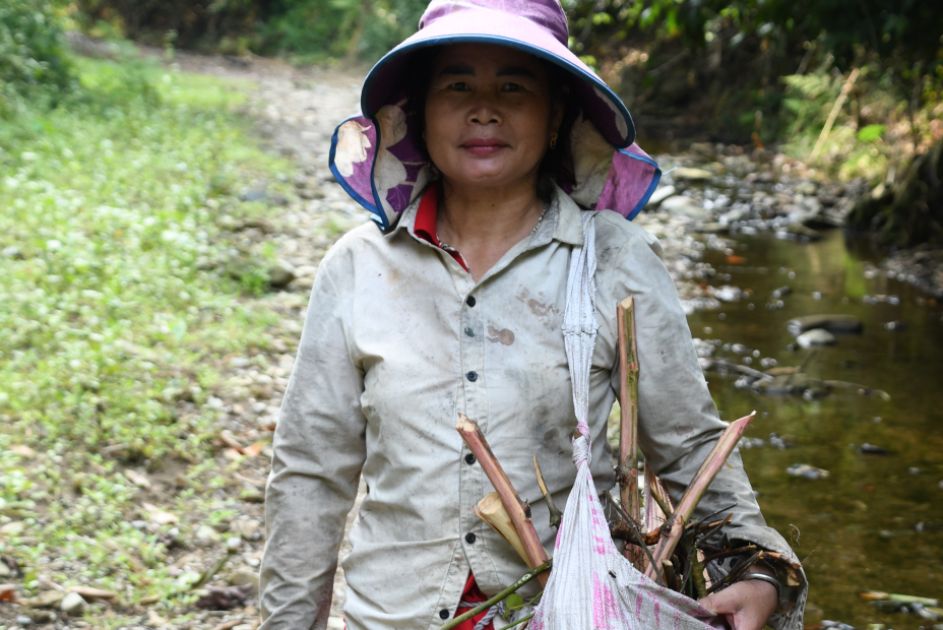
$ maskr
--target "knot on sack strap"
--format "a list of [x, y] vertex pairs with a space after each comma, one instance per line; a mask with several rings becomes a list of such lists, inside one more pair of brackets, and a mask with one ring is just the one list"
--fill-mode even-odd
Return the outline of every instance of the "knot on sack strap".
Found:
[[584, 463], [588, 464], [591, 461], [590, 446], [588, 435], [582, 434], [573, 439], [572, 450], [572, 459], [577, 468]]

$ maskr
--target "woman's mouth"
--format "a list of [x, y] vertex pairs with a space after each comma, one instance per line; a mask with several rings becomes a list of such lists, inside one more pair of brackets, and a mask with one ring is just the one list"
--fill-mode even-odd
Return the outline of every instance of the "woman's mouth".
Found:
[[503, 149], [509, 147], [506, 143], [496, 139], [472, 139], [461, 143], [460, 147], [475, 156], [484, 157], [492, 155]]

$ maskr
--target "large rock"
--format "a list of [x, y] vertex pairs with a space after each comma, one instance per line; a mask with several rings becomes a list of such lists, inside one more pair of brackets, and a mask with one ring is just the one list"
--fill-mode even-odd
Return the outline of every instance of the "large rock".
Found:
[[854, 230], [868, 231], [878, 243], [892, 247], [913, 247], [924, 243], [936, 246], [943, 246], [943, 140], [938, 140], [925, 154], [917, 156], [907, 168], [902, 178], [886, 190], [883, 184], [868, 197], [857, 203], [847, 218], [847, 225]]
[[832, 333], [856, 334], [862, 332], [863, 328], [862, 322], [853, 316], [841, 314], [823, 314], [821, 315], [811, 315], [794, 318], [787, 323], [787, 328], [792, 334], [797, 336], [806, 331], [814, 329], [822, 329]]

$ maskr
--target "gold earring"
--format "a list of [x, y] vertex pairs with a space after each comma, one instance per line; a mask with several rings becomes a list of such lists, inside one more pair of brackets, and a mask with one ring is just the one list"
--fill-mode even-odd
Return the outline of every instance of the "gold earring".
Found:
[[550, 136], [549, 145], [549, 147], [552, 151], [556, 146], [558, 138], [558, 133], [556, 132], [552, 132]]

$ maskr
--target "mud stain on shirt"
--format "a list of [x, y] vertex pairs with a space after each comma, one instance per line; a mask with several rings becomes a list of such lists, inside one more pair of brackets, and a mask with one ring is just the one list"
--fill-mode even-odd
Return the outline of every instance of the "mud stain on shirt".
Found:
[[515, 340], [515, 336], [512, 330], [506, 329], [499, 329], [492, 325], [490, 325], [488, 329], [488, 334], [487, 339], [492, 342], [499, 343], [508, 346], [512, 345]]

